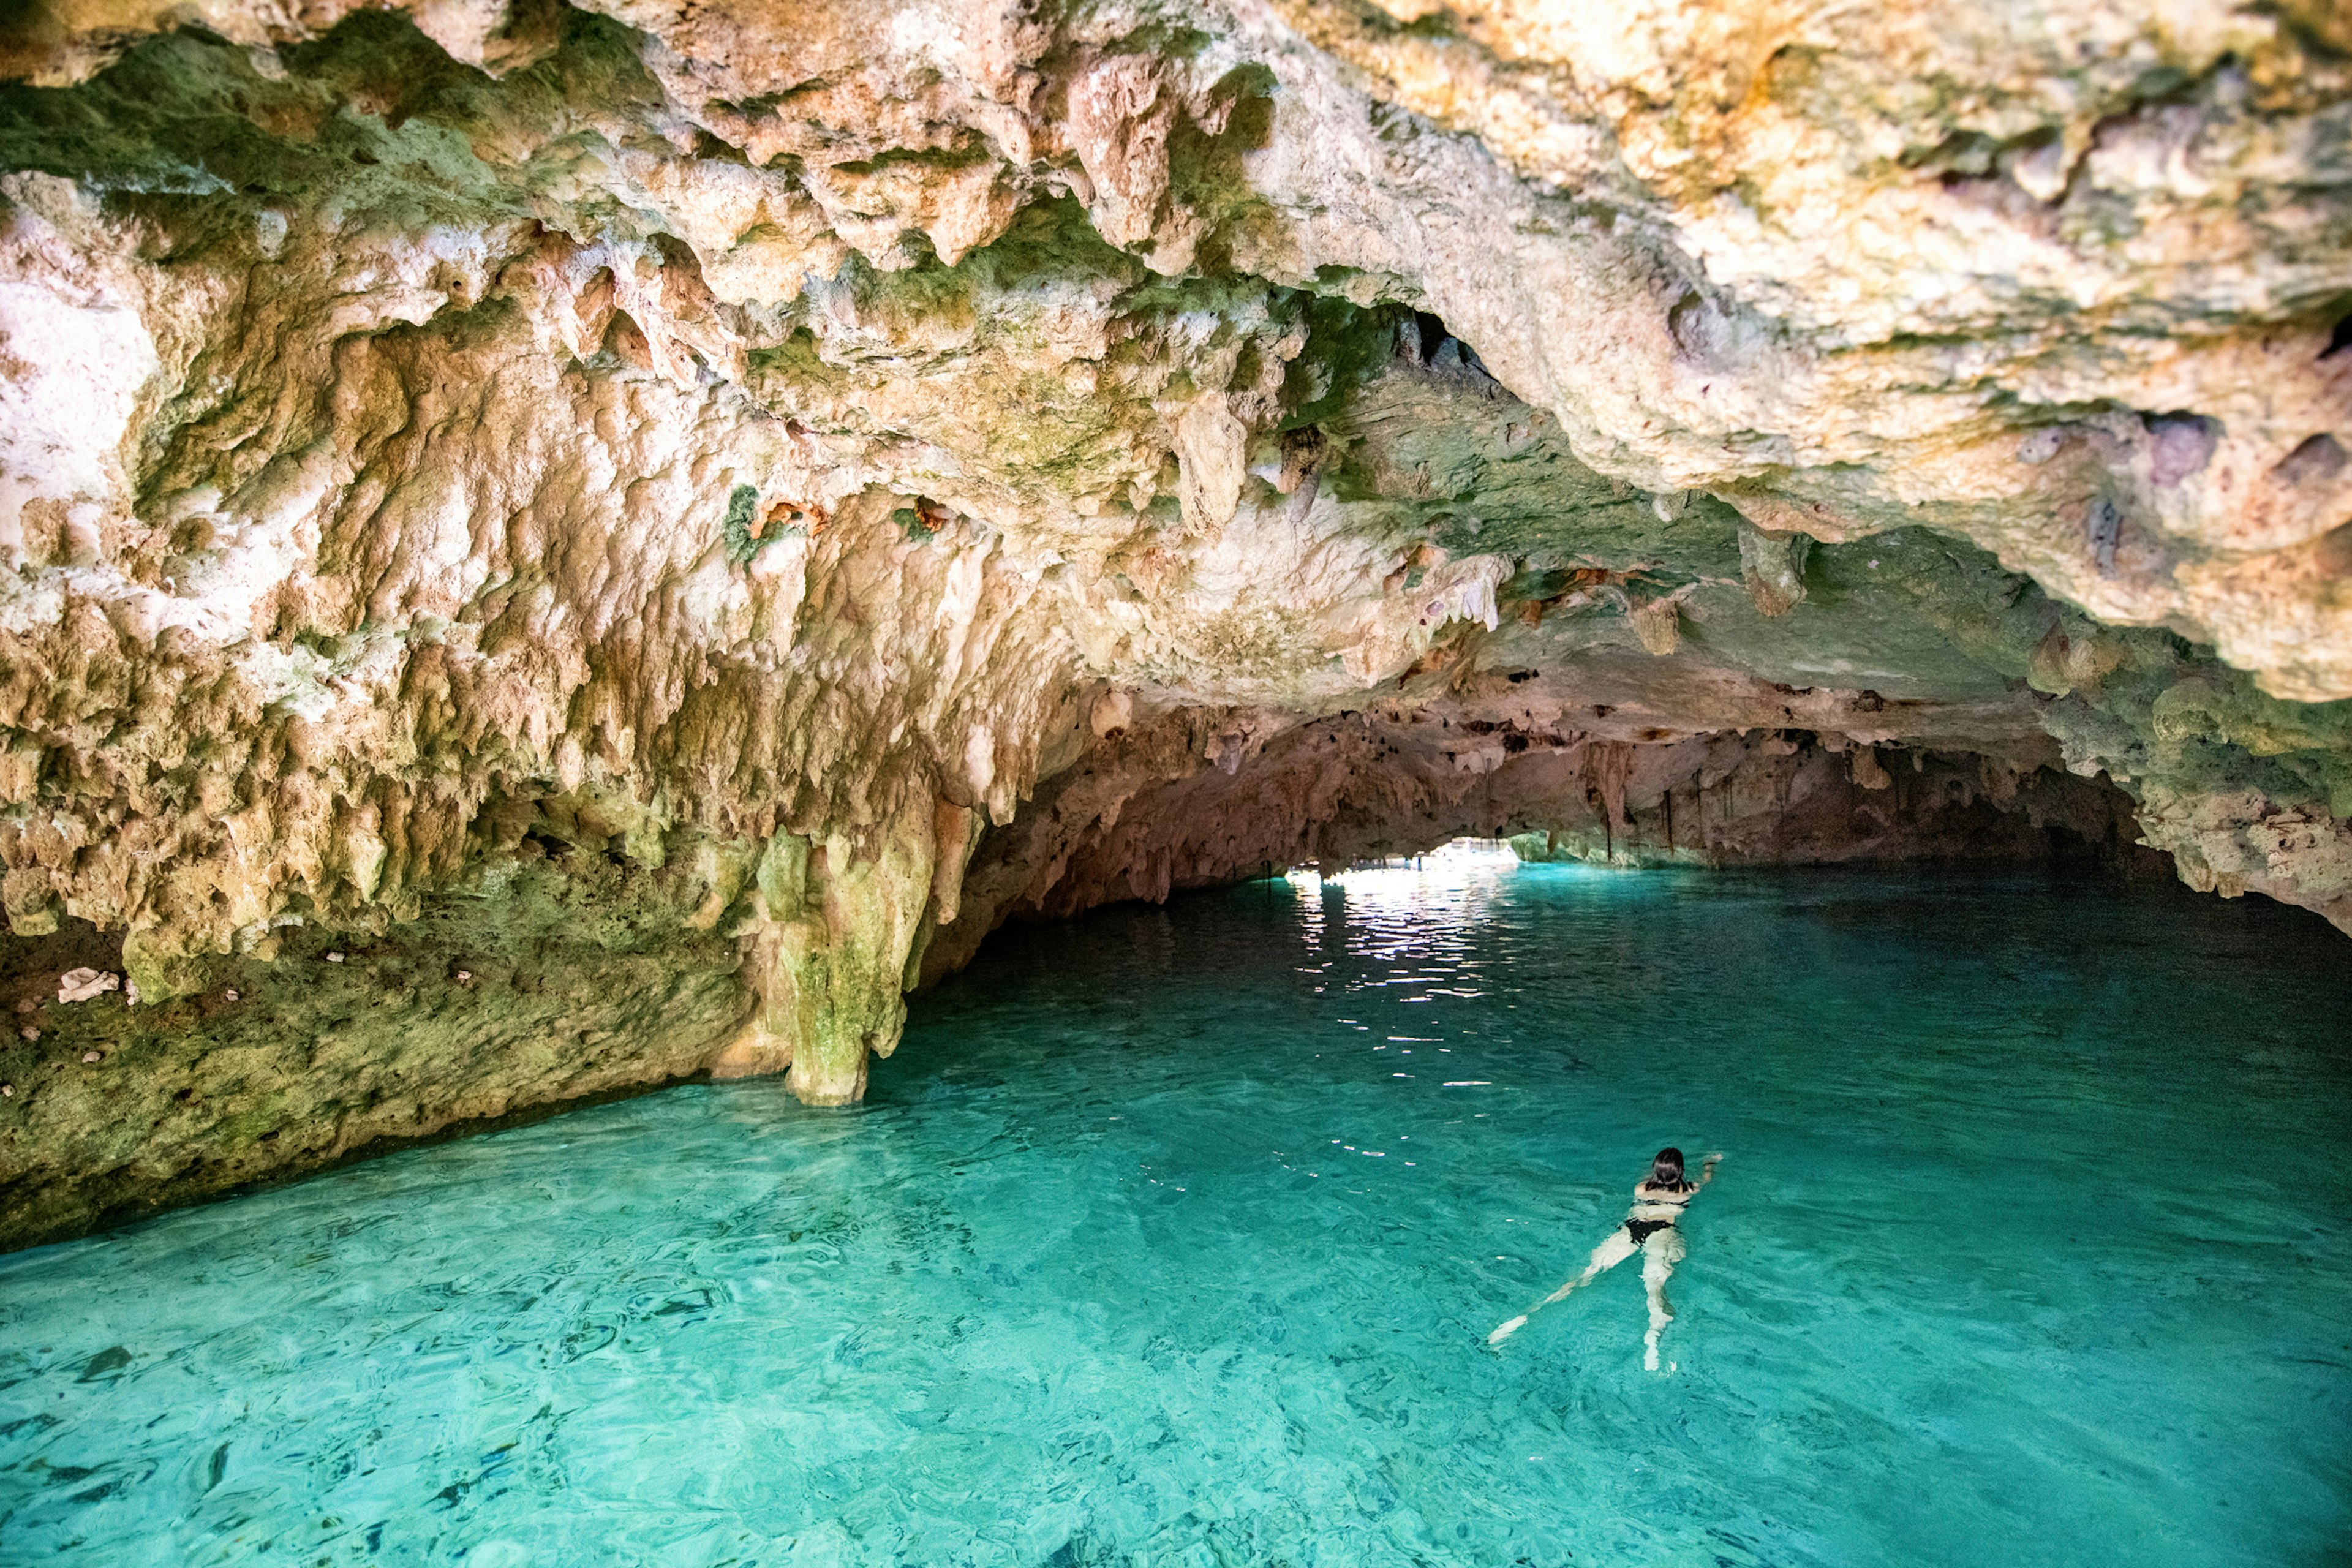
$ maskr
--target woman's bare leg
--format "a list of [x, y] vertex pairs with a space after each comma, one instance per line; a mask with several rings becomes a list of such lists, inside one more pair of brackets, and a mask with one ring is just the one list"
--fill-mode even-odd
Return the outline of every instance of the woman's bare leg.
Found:
[[1660, 1367], [1659, 1344], [1661, 1333], [1673, 1316], [1665, 1293], [1665, 1285], [1675, 1265], [1685, 1256], [1685, 1247], [1678, 1232], [1671, 1228], [1654, 1234], [1644, 1246], [1644, 1265], [1643, 1274], [1648, 1300], [1649, 1325], [1644, 1341], [1645, 1345], [1644, 1370], [1654, 1372]]
[[1627, 1230], [1621, 1226], [1593, 1250], [1582, 1273], [1564, 1284], [1529, 1311], [1504, 1323], [1490, 1334], [1488, 1343], [1496, 1343], [1525, 1324], [1532, 1311], [1558, 1301], [1576, 1289], [1586, 1284], [1632, 1256], [1637, 1250]]
[[1562, 1286], [1544, 1301], [1546, 1305], [1556, 1301], [1630, 1258], [1639, 1249], [1633, 1241], [1629, 1231], [1622, 1226], [1593, 1249], [1583, 1272]]

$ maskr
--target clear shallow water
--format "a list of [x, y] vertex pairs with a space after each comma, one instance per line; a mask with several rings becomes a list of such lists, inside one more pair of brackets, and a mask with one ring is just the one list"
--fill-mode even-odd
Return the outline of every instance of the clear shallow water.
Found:
[[[2352, 950], [2315, 920], [2270, 906], [2018, 880], [1860, 874], [1747, 877], [1453, 868], [1302, 888], [1265, 884], [1003, 937], [967, 976], [930, 996], [861, 1111], [808, 1112], [767, 1083], [688, 1088], [439, 1148], [0, 1261], [0, 1563], [565, 1564], [2305, 1564], [2338, 1560], [2352, 1533]], [[1731, 1155], [1688, 1219], [1664, 1376], [1642, 1372], [1638, 1263], [1543, 1313], [1497, 1352], [1483, 1336], [1579, 1268], [1664, 1142]]]

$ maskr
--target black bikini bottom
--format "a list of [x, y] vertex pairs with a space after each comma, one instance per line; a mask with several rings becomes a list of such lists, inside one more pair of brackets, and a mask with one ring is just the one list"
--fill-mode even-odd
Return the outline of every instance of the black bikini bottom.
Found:
[[1674, 1226], [1674, 1221], [1651, 1221], [1628, 1219], [1623, 1226], [1635, 1247], [1641, 1247], [1653, 1234]]

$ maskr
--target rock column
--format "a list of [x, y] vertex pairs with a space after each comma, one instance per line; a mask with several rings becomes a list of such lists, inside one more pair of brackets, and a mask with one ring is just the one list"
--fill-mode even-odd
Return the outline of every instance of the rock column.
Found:
[[908, 805], [864, 845], [844, 835], [814, 841], [782, 832], [772, 839], [759, 867], [751, 917], [740, 931], [747, 950], [745, 979], [761, 995], [761, 1005], [744, 1032], [712, 1061], [713, 1078], [734, 1078], [784, 1072], [791, 1091], [811, 1105], [848, 1105], [864, 1098], [869, 1056], [888, 1057], [904, 1029], [906, 978], [929, 931], [954, 904], [971, 836], [970, 812], [926, 798]]

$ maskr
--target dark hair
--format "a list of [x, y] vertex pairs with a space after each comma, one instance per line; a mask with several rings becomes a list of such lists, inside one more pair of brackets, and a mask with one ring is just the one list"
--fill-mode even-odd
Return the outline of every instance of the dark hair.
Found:
[[1680, 1190], [1685, 1184], [1683, 1155], [1679, 1148], [1668, 1147], [1660, 1151], [1654, 1158], [1651, 1184]]

